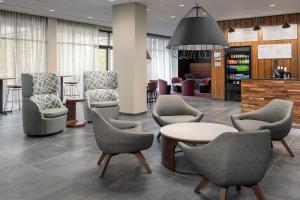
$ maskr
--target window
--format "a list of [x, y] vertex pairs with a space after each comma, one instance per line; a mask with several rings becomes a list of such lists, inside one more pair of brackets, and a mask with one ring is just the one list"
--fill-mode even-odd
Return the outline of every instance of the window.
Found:
[[112, 70], [113, 68], [113, 44], [112, 33], [110, 32], [103, 31], [99, 31], [99, 69], [104, 71], [105, 70]]
[[46, 35], [47, 19], [42, 17], [34, 16], [25, 14], [17, 13], [6, 11], [0, 11], [0, 76], [12, 76], [17, 78], [16, 82], [20, 82], [20, 74], [23, 73], [43, 72], [47, 71], [46, 60]]
[[169, 41], [169, 38], [164, 37], [160, 36], [150, 35], [147, 38], [147, 49], [151, 57], [151, 61], [148, 63], [147, 68], [147, 80], [153, 80], [162, 79], [168, 81], [166, 82], [170, 82], [172, 77], [174, 76], [178, 76], [178, 59], [174, 58], [171, 57], [166, 47]]

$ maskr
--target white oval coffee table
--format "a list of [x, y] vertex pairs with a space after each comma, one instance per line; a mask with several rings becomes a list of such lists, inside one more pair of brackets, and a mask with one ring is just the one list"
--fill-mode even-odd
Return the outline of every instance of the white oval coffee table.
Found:
[[191, 123], [181, 123], [173, 124], [165, 126], [160, 129], [161, 136], [161, 163], [167, 168], [171, 170], [175, 170], [175, 149], [178, 142], [185, 142], [191, 144], [204, 144], [208, 143], [213, 140], [217, 137], [226, 132], [238, 132], [238, 130], [232, 127], [225, 125], [213, 123], [197, 122], [193, 122]]

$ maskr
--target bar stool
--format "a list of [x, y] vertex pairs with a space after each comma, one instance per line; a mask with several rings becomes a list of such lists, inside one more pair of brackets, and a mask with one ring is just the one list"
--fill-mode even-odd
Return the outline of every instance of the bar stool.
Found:
[[[68, 77], [64, 83], [65, 84], [64, 91], [64, 96], [72, 97], [76, 97], [76, 96], [80, 97], [80, 94], [78, 86], [80, 81], [80, 76], [70, 76], [72, 77]], [[68, 90], [68, 94], [67, 92]]]
[[8, 90], [5, 103], [4, 107], [4, 111], [8, 111], [6, 110], [7, 104], [7, 103], [11, 103], [11, 111], [13, 110], [14, 104], [15, 103], [17, 103], [19, 107], [19, 111], [21, 108], [21, 104], [20, 91], [22, 90], [22, 86], [20, 85], [8, 85], [6, 86]]

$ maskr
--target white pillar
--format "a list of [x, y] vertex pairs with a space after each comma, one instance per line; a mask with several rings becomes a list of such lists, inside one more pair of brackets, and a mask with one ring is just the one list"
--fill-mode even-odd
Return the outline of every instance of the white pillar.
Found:
[[52, 18], [48, 18], [47, 38], [47, 64], [48, 72], [58, 73], [57, 72], [57, 19]]
[[146, 6], [138, 3], [126, 3], [126, 4], [113, 5], [113, 39], [114, 43], [113, 50], [114, 56], [113, 54], [114, 71], [119, 72], [120, 80], [118, 92], [120, 97], [121, 111], [122, 113], [135, 114], [142, 113], [147, 111], [146, 92], [146, 22], [147, 24], [146, 15]]

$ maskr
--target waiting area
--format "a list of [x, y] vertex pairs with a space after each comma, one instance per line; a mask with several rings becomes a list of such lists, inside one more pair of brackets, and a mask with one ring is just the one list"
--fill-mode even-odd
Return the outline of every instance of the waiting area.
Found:
[[281, 2], [239, 1], [224, 0], [223, 5], [218, 1], [135, 1], [117, 0], [76, 2], [66, 1], [14, 1], [2, 0], [0, 4], [0, 177], [0, 200], [148, 200], [299, 200], [300, 172], [300, 74], [298, 69], [300, 65], [299, 43], [300, 39], [300, 4], [294, 0], [287, 0], [284, 6]]

